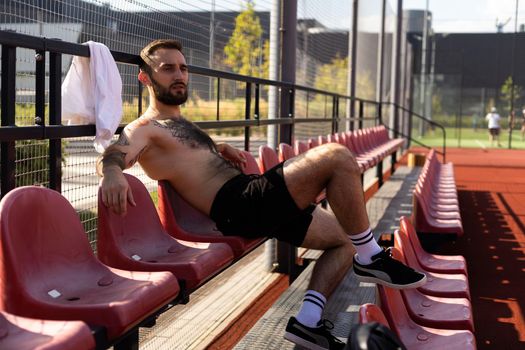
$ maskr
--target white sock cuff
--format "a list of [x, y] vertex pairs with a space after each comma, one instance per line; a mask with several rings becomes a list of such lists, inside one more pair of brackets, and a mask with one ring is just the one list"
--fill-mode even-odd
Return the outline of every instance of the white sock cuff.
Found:
[[325, 305], [327, 300], [325, 296], [318, 292], [313, 290], [307, 290], [304, 297], [303, 301], [309, 301], [318, 304], [322, 307], [323, 309]]
[[349, 236], [351, 240], [354, 245], [361, 245], [366, 243], [373, 239], [373, 234], [371, 228], [369, 227], [368, 229], [363, 232], [353, 235], [349, 235]]

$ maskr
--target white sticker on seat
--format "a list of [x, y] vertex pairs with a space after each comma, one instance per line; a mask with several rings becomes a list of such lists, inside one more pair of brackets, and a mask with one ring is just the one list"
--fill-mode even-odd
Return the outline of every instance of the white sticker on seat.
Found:
[[57, 298], [62, 295], [61, 294], [60, 292], [59, 292], [55, 289], [48, 291], [48, 295], [52, 297], [53, 298]]
[[140, 261], [142, 258], [138, 255], [135, 254], [131, 256], [131, 258], [137, 261]]

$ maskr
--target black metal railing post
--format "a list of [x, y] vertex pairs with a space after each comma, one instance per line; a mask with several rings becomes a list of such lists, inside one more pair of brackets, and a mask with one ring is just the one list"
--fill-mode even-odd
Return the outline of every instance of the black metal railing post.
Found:
[[360, 100], [359, 101], [359, 108], [358, 125], [358, 129], [362, 129], [363, 128], [364, 110], [364, 101]]
[[[251, 116], [251, 109], [252, 83], [248, 82], [246, 83], [245, 98], [245, 120], [250, 120]], [[244, 129], [244, 149], [249, 152], [250, 144], [250, 128], [251, 127], [247, 126]]]
[[[49, 125], [61, 125], [62, 121], [61, 110], [61, 106], [62, 62], [62, 55], [54, 52], [50, 52], [49, 59], [49, 73], [50, 77], [49, 82]], [[61, 138], [49, 139], [49, 187], [54, 190], [61, 192], [62, 179], [62, 151], [61, 146], [62, 142]]]
[[35, 111], [34, 122], [36, 125], [43, 126], [45, 125], [45, 70], [46, 52], [42, 50], [37, 50], [35, 56]]
[[[8, 45], [2, 45], [1, 78], [1, 95], [0, 99], [1, 103], [1, 127], [12, 127], [16, 125], [15, 116], [16, 88], [16, 48]], [[15, 141], [0, 142], [1, 171], [0, 192], [2, 197], [16, 186], [15, 178], [16, 170], [16, 156]]]
[[377, 118], [375, 122], [375, 125], [379, 125], [383, 124], [383, 120], [382, 116], [383, 112], [382, 103], [380, 102], [378, 102], [377, 107]]

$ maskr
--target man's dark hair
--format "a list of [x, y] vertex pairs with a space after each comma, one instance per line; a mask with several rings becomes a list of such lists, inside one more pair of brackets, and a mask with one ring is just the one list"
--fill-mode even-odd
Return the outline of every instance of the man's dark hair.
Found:
[[150, 57], [159, 49], [174, 49], [179, 50], [182, 54], [182, 44], [178, 40], [174, 39], [158, 39], [151, 42], [142, 49], [140, 53], [141, 61], [140, 65], [140, 69], [147, 73], [149, 76], [152, 72], [152, 68], [151, 64], [153, 63]]

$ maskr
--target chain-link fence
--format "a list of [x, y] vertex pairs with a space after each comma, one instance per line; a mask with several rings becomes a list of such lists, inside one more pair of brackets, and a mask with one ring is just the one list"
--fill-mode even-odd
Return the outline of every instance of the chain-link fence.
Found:
[[[191, 65], [204, 67], [256, 77], [268, 78], [269, 70], [270, 15], [274, 4], [273, 0], [240, 1], [226, 1], [204, 0], [198, 2], [149, 0], [0, 0], [0, 29], [39, 37], [54, 38], [67, 42], [82, 43], [92, 40], [103, 43], [111, 50], [135, 54], [147, 43], [157, 38], [176, 37], [182, 42], [187, 62]], [[346, 95], [349, 91], [349, 48], [352, 11], [350, 2], [315, 0], [297, 0], [297, 17], [296, 84]], [[98, 177], [95, 172], [96, 154], [90, 137], [63, 139], [62, 192], [78, 211], [94, 246], [96, 230]], [[243, 120], [246, 114], [245, 103], [246, 84], [238, 81], [217, 78], [204, 74], [191, 74], [189, 86], [189, 98], [182, 111], [186, 118], [196, 121], [207, 121], [220, 120]], [[388, 1], [384, 44], [383, 73], [378, 73], [378, 38], [381, 28], [376, 17], [372, 33], [363, 28], [360, 38], [362, 54], [358, 55], [358, 97], [376, 97], [378, 74], [385, 77], [382, 84], [382, 99], [389, 99], [395, 15], [393, 11], [396, 2]], [[317, 122], [296, 124], [295, 139], [304, 139], [333, 132], [331, 120], [336, 108], [340, 118], [348, 117], [349, 101], [342, 98], [336, 107], [333, 100], [325, 95], [298, 90], [295, 99], [295, 117], [324, 119]], [[35, 125], [36, 94], [35, 51], [19, 48], [16, 53], [16, 125]], [[49, 185], [48, 172], [48, 140], [16, 140], [16, 185]], [[137, 66], [119, 63], [118, 67], [123, 83], [123, 122], [127, 123], [138, 116], [140, 103], [147, 107], [147, 93], [143, 94], [143, 101], [138, 100]], [[257, 108], [253, 96], [249, 113], [263, 120], [269, 118], [269, 87], [261, 83]], [[209, 129], [210, 134], [217, 140], [227, 140], [240, 148], [244, 148], [244, 128]], [[259, 145], [266, 142], [267, 126], [251, 128], [250, 149], [255, 153]], [[364, 24], [368, 13], [375, 18], [381, 10], [381, 0], [373, 3], [362, 2]], [[144, 181], [150, 191], [155, 191], [156, 183], [150, 179], [137, 166], [129, 170]], [[49, 67], [46, 61], [45, 94], [45, 117], [49, 119]], [[70, 67], [72, 56], [63, 55], [61, 71], [63, 78]], [[377, 108], [366, 105], [363, 116], [373, 119], [378, 115]], [[338, 130], [347, 130], [349, 123], [340, 121]], [[371, 62], [371, 69], [364, 69], [367, 62]], [[372, 121], [362, 127], [373, 125]]]

